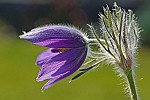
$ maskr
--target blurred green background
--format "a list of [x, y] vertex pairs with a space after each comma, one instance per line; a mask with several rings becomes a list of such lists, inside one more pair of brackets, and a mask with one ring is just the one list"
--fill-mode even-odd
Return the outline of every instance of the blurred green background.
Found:
[[[18, 37], [19, 34], [23, 34], [21, 30], [27, 31], [31, 30], [31, 29], [40, 25], [55, 23], [74, 24], [72, 25], [78, 26], [86, 31], [87, 29], [86, 23], [87, 24], [92, 22], [98, 24], [98, 12], [101, 11], [102, 13], [102, 6], [109, 4], [111, 8], [114, 0], [0, 0], [0, 100], [128, 100], [129, 98], [124, 93], [121, 79], [115, 75], [113, 70], [111, 66], [102, 66], [95, 70], [88, 73], [75, 81], [68, 83], [68, 82], [72, 76], [69, 77], [57, 83], [42, 94], [41, 89], [45, 82], [38, 83], [35, 79], [39, 71], [39, 67], [35, 65], [35, 60], [38, 54], [47, 48], [37, 46], [24, 40], [20, 40]], [[135, 12], [138, 19], [139, 24], [143, 29], [141, 41], [141, 45], [138, 51], [137, 60], [139, 67], [135, 69], [138, 89], [141, 100], [149, 100], [150, 96], [149, 94], [150, 88], [149, 89], [150, 79], [150, 66], [149, 68], [150, 62], [149, 58], [150, 56], [150, 19], [150, 4], [149, 0], [115, 0], [119, 5], [126, 9], [130, 8]]]

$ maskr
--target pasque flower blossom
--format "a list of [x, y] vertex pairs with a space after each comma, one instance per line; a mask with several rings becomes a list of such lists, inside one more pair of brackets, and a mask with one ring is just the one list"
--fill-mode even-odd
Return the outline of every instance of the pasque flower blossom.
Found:
[[87, 45], [86, 36], [79, 30], [75, 28], [59, 25], [49, 25], [42, 27], [33, 29], [30, 31], [21, 35], [20, 36], [21, 39], [24, 39], [29, 41], [40, 46], [48, 47], [49, 49], [43, 52], [37, 57], [36, 63], [39, 67], [40, 65], [40, 70], [38, 76], [36, 80], [39, 81], [49, 80], [48, 81], [43, 87], [42, 90], [44, 90], [48, 88], [58, 81], [72, 74], [73, 73], [81, 66], [85, 59], [86, 58], [88, 46]]
[[[99, 35], [92, 25], [88, 25], [95, 38], [89, 39], [79, 30], [75, 28], [59, 25], [50, 25], [39, 28], [36, 28], [20, 36], [21, 39], [24, 39], [29, 41], [40, 46], [48, 47], [49, 49], [43, 52], [37, 57], [36, 64], [41, 67], [36, 81], [41, 81], [48, 80], [48, 82], [43, 86], [42, 91], [48, 88], [58, 81], [70, 75], [79, 69], [80, 65], [85, 66], [85, 68], [80, 69], [78, 74], [70, 80], [74, 80], [93, 69], [98, 68], [101, 63], [112, 64], [121, 77], [124, 79], [127, 87], [126, 89], [130, 96], [131, 100], [139, 100], [137, 89], [135, 82], [135, 75], [134, 70], [135, 66], [137, 66], [135, 57], [139, 42], [141, 30], [136, 20], [135, 14], [130, 9], [127, 11], [120, 7], [119, 8], [115, 2], [112, 10], [110, 10], [109, 7], [103, 8], [104, 14], [100, 13], [99, 16], [100, 33]], [[88, 56], [88, 60], [83, 64], [86, 57], [89, 45], [96, 45], [92, 51], [92, 47]]]

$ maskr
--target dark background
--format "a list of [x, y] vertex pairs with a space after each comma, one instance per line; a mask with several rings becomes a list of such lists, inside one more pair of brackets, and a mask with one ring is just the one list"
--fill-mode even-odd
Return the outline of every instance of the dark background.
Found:
[[[0, 3], [0, 24], [2, 28], [3, 26], [2, 24], [8, 25], [8, 29], [10, 27], [11, 34], [22, 34], [22, 30], [27, 31], [28, 31], [35, 27], [47, 24], [56, 24], [60, 23], [65, 24], [70, 24], [81, 27], [86, 29], [87, 28], [86, 24], [91, 23], [97, 22], [98, 24], [98, 15], [99, 11], [102, 12], [102, 7], [106, 5], [107, 4], [111, 7], [112, 7], [114, 0], [64, 0], [15, 0], [1, 0]], [[150, 21], [149, 19], [150, 15], [150, 9], [149, 5], [150, 1], [148, 0], [116, 0], [119, 6], [123, 7], [125, 9], [131, 9], [135, 12], [137, 17], [139, 18], [138, 21], [145, 32], [141, 35], [145, 38], [143, 40], [147, 42], [146, 44], [149, 44], [150, 40], [150, 32], [149, 25], [148, 25]], [[7, 28], [6, 31], [8, 31]]]

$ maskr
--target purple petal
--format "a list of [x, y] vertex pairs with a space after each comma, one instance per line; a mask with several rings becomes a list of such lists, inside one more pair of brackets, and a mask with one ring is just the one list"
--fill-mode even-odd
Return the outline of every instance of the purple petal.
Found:
[[87, 48], [85, 47], [81, 47], [79, 48], [75, 48], [64, 52], [57, 55], [52, 58], [48, 62], [43, 64], [38, 75], [37, 81], [41, 81], [52, 78], [58, 75], [62, 74], [67, 71], [71, 69], [70, 68], [76, 67], [75, 66], [79, 61], [83, 54], [86, 54], [87, 50]]
[[53, 48], [72, 48], [81, 47], [85, 45], [85, 42], [82, 40], [77, 39], [79, 38], [70, 38], [66, 39], [65, 37], [63, 38], [59, 38], [51, 39], [47, 39], [43, 41], [39, 42], [37, 42], [33, 43], [41, 46], [43, 46]]
[[43, 91], [51, 86], [58, 81], [62, 79], [63, 76], [67, 73], [69, 73], [67, 72], [63, 74], [61, 74], [61, 75], [50, 80], [43, 86], [41, 90]]
[[41, 66], [46, 63], [50, 60], [51, 60], [51, 58], [59, 54], [59, 52], [52, 53], [52, 49], [47, 49], [49, 50], [46, 50], [39, 55], [36, 60], [36, 64], [39, 66]]
[[48, 88], [50, 87], [55, 83], [68, 76], [75, 72], [82, 64], [84, 61], [86, 57], [87, 52], [86, 51], [83, 55], [82, 53], [80, 59], [78, 59], [78, 63], [77, 63], [74, 65], [72, 65], [70, 62], [70, 66], [75, 66], [74, 67], [70, 67], [67, 71], [51, 79], [42, 87], [42, 91], [43, 91]]
[[81, 47], [85, 45], [86, 43], [85, 39], [82, 37], [86, 37], [84, 36], [83, 36], [82, 32], [74, 28], [69, 27], [65, 26], [55, 25], [53, 26], [47, 26], [39, 28], [36, 28], [23, 35], [20, 36], [20, 38], [25, 39], [34, 43], [35, 44], [42, 46], [53, 48], [70, 48]]

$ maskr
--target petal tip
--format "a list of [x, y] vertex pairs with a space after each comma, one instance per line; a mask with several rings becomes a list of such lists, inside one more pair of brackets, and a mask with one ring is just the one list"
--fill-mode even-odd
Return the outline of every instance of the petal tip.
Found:
[[27, 34], [25, 33], [27, 32], [23, 31], [22, 30], [23, 34]]
[[25, 31], [21, 31], [24, 33], [21, 35], [19, 35], [20, 40], [21, 39], [25, 39], [24, 38], [27, 33]]
[[37, 82], [41, 82], [42, 81], [41, 78], [37, 77], [36, 80]]
[[41, 89], [42, 93], [43, 92], [47, 89], [51, 87], [53, 84], [54, 83], [50, 84], [52, 83], [48, 84], [45, 84]]
[[23, 35], [19, 35], [19, 38], [22, 39], [23, 39], [24, 35], [23, 33]]
[[46, 88], [42, 87], [41, 91], [43, 94]]

